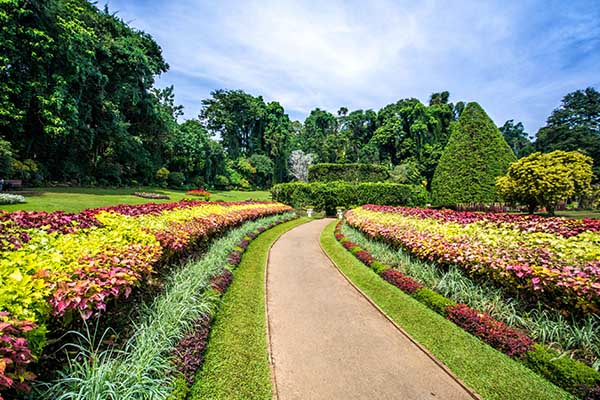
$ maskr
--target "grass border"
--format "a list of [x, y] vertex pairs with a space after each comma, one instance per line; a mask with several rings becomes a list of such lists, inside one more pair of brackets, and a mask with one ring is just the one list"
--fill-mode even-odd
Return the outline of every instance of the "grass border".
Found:
[[300, 218], [277, 226], [263, 233], [251, 243], [242, 258], [241, 262], [234, 272], [234, 280], [222, 299], [222, 304], [215, 317], [205, 354], [205, 360], [190, 391], [189, 399], [272, 399], [273, 395], [272, 373], [267, 336], [266, 303], [265, 304], [266, 289], [265, 284], [268, 255], [273, 244], [284, 232], [311, 220], [307, 218]]
[[333, 221], [321, 233], [320, 243], [324, 250], [344, 275], [358, 287], [396, 323], [450, 369], [460, 379], [475, 390], [484, 399], [513, 400], [528, 399], [573, 399], [575, 398], [539, 376], [524, 366], [492, 348], [453, 324], [400, 290], [386, 282], [365, 266], [342, 246], [335, 238], [334, 229], [337, 221]]

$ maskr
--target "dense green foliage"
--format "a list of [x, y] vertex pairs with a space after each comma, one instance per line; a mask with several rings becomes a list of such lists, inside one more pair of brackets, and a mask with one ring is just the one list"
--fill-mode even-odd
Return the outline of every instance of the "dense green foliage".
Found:
[[308, 182], [325, 182], [334, 181], [359, 182], [381, 182], [386, 180], [390, 177], [390, 173], [384, 166], [377, 164], [366, 164], [360, 163], [344, 164], [323, 163], [309, 166]]
[[[316, 107], [303, 122], [292, 121], [280, 103], [237, 90], [217, 90], [204, 100], [198, 118], [180, 122], [182, 107], [176, 104], [173, 87], [159, 89], [154, 86], [156, 77], [168, 70], [161, 48], [151, 36], [130, 26], [111, 12], [85, 0], [0, 0], [0, 19], [3, 28], [0, 32], [0, 178], [22, 179], [26, 185], [42, 185], [52, 181], [91, 186], [150, 185], [178, 188], [262, 189], [306, 175], [290, 168], [292, 151], [303, 151], [306, 159], [321, 163], [378, 163], [390, 171], [392, 183], [425, 184], [429, 190], [441, 156], [446, 153], [434, 193], [434, 201], [440, 205], [489, 202], [496, 199], [492, 177], [503, 174], [510, 155], [489, 118], [482, 112], [476, 117], [463, 102], [450, 103], [447, 91], [432, 94], [427, 105], [414, 98], [401, 99], [378, 110], [349, 110], [342, 106], [336, 114]], [[539, 132], [536, 143], [531, 143], [521, 123], [509, 120], [501, 128], [502, 135], [518, 157], [530, 154], [534, 147], [543, 152], [555, 150], [579, 150], [593, 158], [600, 167], [600, 95], [593, 87], [567, 95]], [[468, 135], [478, 138], [463, 146]], [[445, 152], [452, 131], [455, 138]], [[455, 124], [465, 109], [468, 115]]]
[[572, 196], [585, 194], [591, 190], [591, 183], [593, 175], [592, 168], [593, 159], [576, 151], [566, 152], [558, 150], [550, 153], [544, 154], [537, 152], [519, 160], [511, 165], [506, 176], [498, 178], [497, 183], [498, 191], [507, 202], [526, 204], [530, 213], [534, 212], [537, 206], [542, 206], [546, 208], [549, 214], [553, 215], [557, 205], [561, 201], [565, 201]]
[[3, 0], [0, 4], [0, 18], [3, 28], [0, 32], [0, 135], [11, 143], [13, 156], [22, 162], [12, 162], [10, 168], [0, 171], [5, 176], [18, 176], [29, 171], [21, 165], [27, 163], [40, 168], [31, 179], [47, 178], [87, 182], [93, 177], [119, 183], [124, 176], [131, 179], [149, 180], [161, 164], [167, 152], [164, 135], [175, 122], [171, 89], [153, 90], [154, 77], [168, 69], [159, 46], [149, 35], [132, 29], [119, 19], [84, 0], [49, 0], [45, 1]]
[[329, 215], [334, 215], [337, 207], [350, 208], [354, 206], [365, 204], [375, 204], [417, 206], [424, 206], [428, 201], [429, 197], [427, 192], [423, 186], [388, 183], [360, 183], [356, 184], [339, 181], [326, 183], [320, 182], [310, 183], [296, 182], [274, 185], [271, 191], [273, 200], [290, 205], [296, 208], [311, 207], [317, 210], [323, 210]]
[[528, 135], [524, 130], [524, 125], [520, 122], [515, 124], [513, 120], [507, 120], [504, 125], [499, 128], [504, 138], [513, 151], [517, 158], [520, 158], [531, 154], [535, 148]]
[[515, 161], [515, 156], [498, 129], [482, 108], [476, 103], [472, 102], [466, 106], [457, 123], [453, 125], [452, 134], [436, 169], [432, 184], [432, 199], [434, 204], [440, 206], [451, 206], [465, 204], [485, 204], [497, 202], [498, 198], [495, 185], [497, 177], [505, 174], [511, 162]]
[[559, 353], [542, 345], [536, 344], [533, 351], [527, 353], [525, 362], [529, 367], [557, 385], [572, 393], [583, 395], [586, 390], [594, 386], [600, 382], [600, 373], [586, 365], [566, 357], [561, 357]]
[[600, 93], [592, 87], [570, 93], [564, 97], [560, 106], [554, 110], [547, 120], [546, 126], [540, 129], [537, 135], [536, 147], [539, 152], [550, 152], [556, 150], [571, 151], [578, 150], [591, 157], [594, 161], [594, 171], [596, 175], [600, 175]]

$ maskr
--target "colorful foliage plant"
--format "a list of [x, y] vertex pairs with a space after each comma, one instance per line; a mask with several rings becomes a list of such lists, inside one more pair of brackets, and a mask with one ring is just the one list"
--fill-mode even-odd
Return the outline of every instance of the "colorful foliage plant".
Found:
[[534, 302], [538, 301], [571, 314], [581, 314], [596, 313], [600, 311], [600, 222], [595, 220], [572, 220], [564, 218], [548, 218], [507, 214], [477, 213], [366, 205], [350, 211], [346, 214], [348, 223], [371, 237], [404, 248], [419, 258], [444, 265], [453, 264], [460, 266], [472, 276], [491, 280], [511, 292], [517, 292]]
[[468, 332], [478, 337], [491, 346], [511, 357], [517, 357], [522, 355], [531, 350], [531, 346], [534, 344], [533, 340], [523, 333], [510, 327], [503, 323], [494, 319], [488, 315], [477, 311], [464, 304], [458, 304], [446, 307], [447, 318]]
[[44, 330], [43, 325], [49, 318], [77, 314], [86, 319], [105, 311], [110, 299], [127, 298], [132, 290], [152, 274], [172, 256], [192, 251], [200, 244], [230, 228], [250, 220], [291, 210], [288, 206], [277, 203], [213, 203], [184, 201], [178, 203], [127, 205], [86, 210], [78, 214], [17, 211], [0, 215], [0, 389], [27, 389], [26, 381], [32, 376], [25, 373], [25, 365], [34, 359], [26, 339], [27, 333], [35, 329]]

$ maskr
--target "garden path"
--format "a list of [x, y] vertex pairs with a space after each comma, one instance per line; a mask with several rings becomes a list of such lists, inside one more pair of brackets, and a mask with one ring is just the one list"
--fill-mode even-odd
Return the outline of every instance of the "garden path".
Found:
[[267, 276], [267, 301], [271, 359], [275, 384], [275, 397], [282, 400], [297, 399], [468, 399], [475, 398], [461, 384], [384, 316], [343, 277], [320, 248], [319, 239], [322, 230], [332, 219], [322, 219], [301, 225], [286, 233], [278, 240], [270, 251]]

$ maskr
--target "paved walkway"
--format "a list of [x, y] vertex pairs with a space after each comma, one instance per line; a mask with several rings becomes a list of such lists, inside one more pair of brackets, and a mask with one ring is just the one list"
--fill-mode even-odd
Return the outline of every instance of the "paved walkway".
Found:
[[282, 400], [295, 399], [307, 400], [312, 399], [474, 399], [467, 391], [383, 316], [342, 277], [319, 247], [319, 237], [322, 230], [331, 220], [316, 220], [293, 229], [282, 236], [272, 248], [268, 265], [267, 298], [271, 351], [278, 398]]

